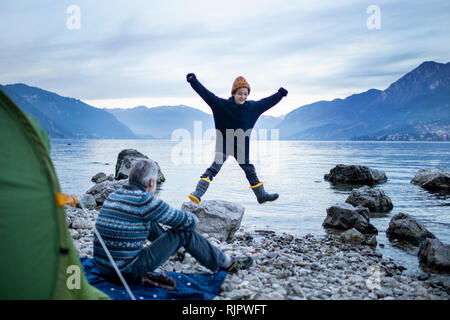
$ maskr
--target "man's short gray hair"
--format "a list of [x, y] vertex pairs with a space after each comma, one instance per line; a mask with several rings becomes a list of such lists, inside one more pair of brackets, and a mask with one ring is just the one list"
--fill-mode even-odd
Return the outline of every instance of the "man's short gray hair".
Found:
[[129, 182], [137, 183], [147, 187], [149, 184], [150, 179], [154, 179], [155, 182], [157, 182], [158, 169], [156, 164], [153, 160], [145, 159], [144, 160], [140, 160], [135, 163], [131, 169], [129, 173]]

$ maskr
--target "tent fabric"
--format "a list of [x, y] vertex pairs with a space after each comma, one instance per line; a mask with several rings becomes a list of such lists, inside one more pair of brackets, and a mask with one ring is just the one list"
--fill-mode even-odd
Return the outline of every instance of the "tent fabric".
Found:
[[[224, 271], [220, 271], [209, 274], [189, 274], [170, 272], [166, 272], [167, 275], [175, 280], [176, 286], [175, 290], [170, 290], [147, 286], [142, 283], [138, 285], [129, 284], [131, 290], [137, 300], [208, 300], [212, 299], [219, 294], [221, 286], [228, 272]], [[84, 257], [80, 259], [86, 276], [89, 283], [110, 296], [114, 300], [127, 300], [131, 299], [123, 285], [118, 280], [117, 283], [108, 281], [102, 276], [97, 268], [94, 259]]]
[[[50, 142], [48, 135], [35, 119], [21, 111], [17, 105], [0, 89], [0, 252], [1, 256], [0, 271], [0, 299], [110, 299], [107, 295], [90, 285], [86, 279], [67, 227], [64, 207], [57, 207], [55, 194], [61, 192], [58, 180], [49, 154]], [[73, 274], [69, 272], [71, 266], [80, 269], [80, 287], [69, 288], [68, 281]]]

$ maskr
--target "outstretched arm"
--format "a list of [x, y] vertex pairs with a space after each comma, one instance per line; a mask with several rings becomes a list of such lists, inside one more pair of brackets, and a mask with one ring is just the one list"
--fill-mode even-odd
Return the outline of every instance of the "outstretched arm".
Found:
[[255, 109], [261, 114], [263, 113], [277, 104], [281, 99], [287, 95], [288, 91], [285, 89], [281, 87], [278, 91], [278, 92], [268, 97], [262, 99], [258, 101], [256, 101], [255, 105]]
[[207, 89], [199, 82], [194, 73], [189, 73], [187, 76], [187, 80], [191, 85], [192, 87], [200, 96], [211, 108], [212, 109], [214, 109], [218, 102], [221, 99]]

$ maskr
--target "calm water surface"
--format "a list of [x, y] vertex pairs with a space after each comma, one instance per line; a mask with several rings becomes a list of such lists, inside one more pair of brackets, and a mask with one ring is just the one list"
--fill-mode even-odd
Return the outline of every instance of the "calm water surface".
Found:
[[[327, 234], [322, 226], [327, 208], [336, 203], [343, 203], [352, 189], [336, 188], [322, 177], [337, 164], [359, 164], [384, 171], [389, 179], [386, 183], [376, 186], [383, 189], [393, 202], [395, 208], [383, 217], [371, 217], [371, 222], [379, 231], [377, 238], [378, 244], [385, 244], [384, 248], [376, 247], [385, 256], [390, 257], [407, 268], [407, 274], [420, 272], [417, 261], [417, 248], [406, 250], [392, 245], [386, 237], [385, 231], [391, 218], [399, 212], [407, 213], [417, 218], [444, 243], [450, 243], [450, 196], [431, 193], [409, 182], [420, 168], [436, 168], [450, 171], [450, 143], [442, 142], [368, 142], [280, 141], [275, 145], [268, 145], [266, 141], [252, 141], [251, 155], [259, 177], [263, 181], [267, 191], [280, 193], [280, 197], [276, 202], [258, 205], [243, 172], [233, 158], [229, 158], [209, 188], [203, 199], [218, 199], [238, 202], [246, 208], [242, 224], [247, 229], [269, 229], [301, 236], [307, 234], [322, 235]], [[158, 162], [166, 178], [159, 191], [159, 197], [175, 207], [181, 207], [182, 203], [188, 200], [187, 195], [194, 190], [200, 176], [212, 162], [213, 145], [209, 144], [179, 153], [179, 142], [164, 140], [79, 140], [53, 139], [51, 154], [63, 192], [80, 195], [94, 185], [89, 179], [100, 171], [109, 175], [114, 173], [118, 153], [123, 149], [134, 148]]]

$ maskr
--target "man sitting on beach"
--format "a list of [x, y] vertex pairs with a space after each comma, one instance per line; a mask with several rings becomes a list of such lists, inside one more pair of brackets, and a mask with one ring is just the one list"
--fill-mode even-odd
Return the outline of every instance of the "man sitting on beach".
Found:
[[[196, 230], [198, 219], [193, 213], [173, 208], [154, 195], [156, 189], [158, 169], [155, 163], [151, 160], [139, 160], [130, 170], [128, 182], [109, 196], [104, 203], [97, 218], [95, 225], [123, 276], [126, 280], [134, 283], [140, 282], [143, 275], [148, 272], [152, 272], [166, 261], [182, 247], [200, 263], [212, 271], [225, 270], [232, 271], [249, 268], [253, 261], [251, 257], [232, 257], [225, 254], [213, 245]], [[115, 277], [115, 271], [109, 260], [98, 239], [94, 237], [94, 259], [101, 273], [107, 277]], [[172, 227], [166, 231], [158, 223]], [[151, 245], [144, 247], [144, 243], [147, 239], [151, 241]]]

